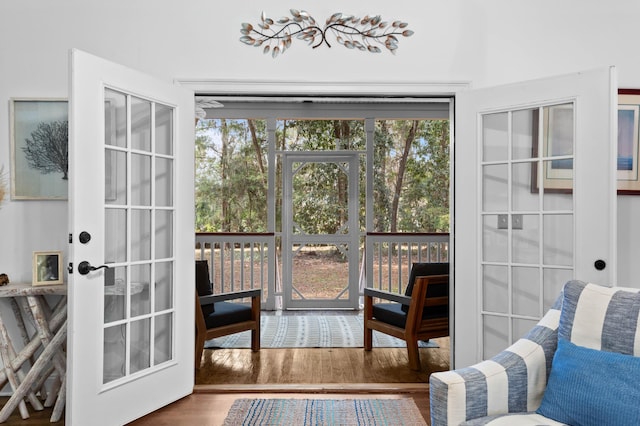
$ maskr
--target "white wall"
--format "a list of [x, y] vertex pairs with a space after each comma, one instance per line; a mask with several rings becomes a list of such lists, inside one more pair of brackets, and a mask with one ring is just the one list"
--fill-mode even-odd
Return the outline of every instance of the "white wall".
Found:
[[[0, 164], [9, 167], [8, 99], [12, 97], [67, 97], [68, 50], [75, 47], [168, 80], [190, 78], [319, 82], [411, 82], [470, 81], [474, 87], [500, 84], [610, 65], [618, 66], [620, 87], [640, 88], [640, 63], [636, 28], [640, 18], [640, 3], [635, 0], [543, 0], [526, 2], [509, 0], [409, 0], [325, 1], [321, 2], [272, 0], [257, 2], [197, 0], [178, 1], [158, 0], [57, 0], [3, 0], [0, 5]], [[378, 14], [390, 21], [397, 19], [408, 22], [415, 35], [400, 40], [397, 54], [373, 54], [346, 49], [340, 46], [312, 48], [296, 39], [289, 51], [275, 59], [239, 42], [241, 22], [258, 23], [262, 9], [274, 19], [287, 14], [291, 6], [307, 11], [321, 23], [334, 12], [359, 15]], [[7, 272], [13, 281], [30, 280], [32, 250], [66, 249], [67, 206], [65, 202], [6, 201], [0, 208], [0, 272]], [[640, 286], [640, 263], [633, 259], [640, 251], [640, 228], [635, 219], [640, 211], [640, 197], [619, 197], [619, 279], [621, 284]]]

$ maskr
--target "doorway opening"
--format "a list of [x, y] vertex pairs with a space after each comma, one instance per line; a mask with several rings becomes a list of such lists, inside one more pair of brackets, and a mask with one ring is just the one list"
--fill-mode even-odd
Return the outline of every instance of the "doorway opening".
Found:
[[[196, 132], [196, 257], [208, 259], [215, 293], [261, 287], [263, 315], [361, 315], [363, 288], [370, 287], [404, 294], [411, 266], [415, 262], [449, 262], [450, 127], [450, 99], [408, 100], [344, 99], [331, 102], [319, 99], [301, 101], [267, 99], [244, 101], [236, 99], [221, 101], [225, 107], [206, 109], [206, 116], [198, 121]], [[450, 359], [448, 340], [438, 355], [437, 369]], [[418, 379], [405, 377], [402, 381], [427, 380], [428, 375]]]

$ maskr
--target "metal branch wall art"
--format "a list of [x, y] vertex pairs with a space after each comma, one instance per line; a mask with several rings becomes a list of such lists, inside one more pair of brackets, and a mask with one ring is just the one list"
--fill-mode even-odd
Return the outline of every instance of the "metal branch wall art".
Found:
[[407, 37], [413, 35], [413, 31], [407, 29], [408, 24], [398, 20], [391, 22], [383, 21], [380, 15], [360, 17], [335, 13], [327, 19], [324, 27], [320, 27], [312, 16], [303, 10], [290, 9], [291, 17], [285, 16], [277, 20], [267, 17], [263, 11], [261, 17], [261, 22], [257, 24], [257, 28], [248, 23], [242, 23], [240, 41], [251, 46], [262, 47], [265, 54], [271, 53], [274, 58], [289, 48], [293, 38], [305, 41], [315, 49], [323, 44], [331, 48], [327, 35], [331, 34], [338, 43], [349, 49], [354, 49], [376, 53], [382, 52], [381, 46], [394, 54], [398, 47], [398, 36]]

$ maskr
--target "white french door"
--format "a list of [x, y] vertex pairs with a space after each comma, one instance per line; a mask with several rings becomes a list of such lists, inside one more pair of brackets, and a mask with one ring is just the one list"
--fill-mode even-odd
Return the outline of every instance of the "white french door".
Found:
[[[328, 309], [343, 308], [357, 309], [359, 297], [358, 274], [359, 246], [359, 217], [358, 213], [359, 193], [359, 152], [326, 152], [283, 152], [283, 199], [282, 246], [284, 293], [284, 308]], [[298, 215], [308, 214], [309, 207], [317, 209], [314, 214], [322, 215], [322, 205], [338, 205], [342, 216], [334, 233], [320, 233], [309, 224], [305, 225], [298, 219]], [[310, 190], [304, 186], [315, 184], [307, 179], [294, 179], [299, 174], [307, 171], [314, 168], [314, 176], [321, 176], [334, 181], [333, 190], [320, 195]], [[328, 262], [332, 262], [337, 266], [333, 269], [338, 272], [328, 276], [324, 267]], [[319, 259], [315, 268], [313, 262], [298, 262], [302, 257]], [[324, 202], [317, 204], [313, 201], [317, 197], [321, 197]]]
[[455, 351], [454, 360], [456, 369], [492, 356], [524, 335], [550, 307], [566, 281], [573, 278], [610, 285], [616, 283], [616, 224], [617, 86], [615, 68], [611, 67], [570, 75], [459, 93], [456, 98], [455, 190]]
[[68, 297], [68, 366], [66, 423], [70, 425], [109, 425], [124, 424], [191, 393], [193, 388], [194, 312], [194, 203], [193, 199], [194, 149], [194, 97], [192, 92], [74, 49], [71, 54], [69, 150], [70, 166], [69, 194], [70, 266]]

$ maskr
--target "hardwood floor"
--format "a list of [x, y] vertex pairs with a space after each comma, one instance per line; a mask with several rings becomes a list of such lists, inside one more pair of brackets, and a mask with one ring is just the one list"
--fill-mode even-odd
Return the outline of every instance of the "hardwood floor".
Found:
[[285, 384], [354, 383], [427, 383], [431, 372], [449, 370], [449, 338], [433, 339], [441, 348], [420, 348], [422, 371], [418, 372], [409, 369], [406, 348], [375, 348], [369, 352], [359, 348], [262, 349], [255, 354], [248, 349], [227, 349], [205, 350], [201, 367], [196, 376], [196, 385], [215, 385], [242, 384], [253, 385], [272, 384], [281, 385]]
[[134, 422], [129, 426], [184, 425], [221, 425], [235, 398], [412, 398], [428, 424], [429, 408], [428, 379], [431, 372], [449, 370], [449, 338], [435, 339], [440, 348], [420, 349], [422, 372], [408, 370], [406, 350], [398, 348], [375, 348], [369, 353], [360, 348], [348, 348], [262, 349], [256, 354], [247, 349], [229, 349], [205, 350], [202, 366], [196, 376], [196, 387], [193, 394]]
[[[130, 426], [160, 426], [221, 425], [234, 400], [242, 398], [412, 398], [428, 423], [429, 417], [428, 377], [432, 372], [449, 370], [449, 338], [434, 339], [440, 348], [420, 349], [422, 372], [414, 372], [408, 368], [406, 350], [401, 348], [375, 348], [369, 353], [360, 348], [261, 349], [257, 354], [247, 349], [229, 349], [205, 350], [202, 366], [196, 376], [196, 386], [193, 394], [131, 423]], [[50, 424], [51, 409], [40, 412], [30, 412], [30, 419], [22, 420], [17, 410], [5, 424], [30, 426], [39, 425], [64, 425], [64, 421]], [[0, 404], [9, 399], [0, 397]]]

